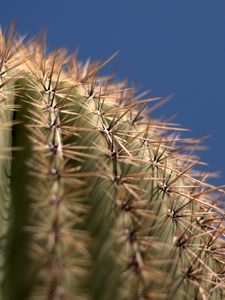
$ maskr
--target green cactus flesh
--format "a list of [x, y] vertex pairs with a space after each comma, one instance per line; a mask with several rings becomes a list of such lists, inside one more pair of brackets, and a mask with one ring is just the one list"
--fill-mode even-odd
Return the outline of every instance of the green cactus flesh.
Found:
[[68, 56], [63, 49], [46, 56], [44, 43], [34, 40], [27, 44], [10, 32], [7, 37], [0, 33], [0, 160], [0, 233], [1, 237], [0, 260], [0, 300], [77, 300], [82, 299], [107, 300], [184, 299], [188, 300], [225, 299], [225, 276], [224, 212], [222, 205], [223, 187], [215, 187], [206, 182], [209, 175], [198, 172], [195, 167], [200, 162], [193, 152], [199, 141], [192, 139], [183, 139], [178, 136], [179, 127], [169, 122], [160, 122], [150, 117], [147, 107], [151, 108], [161, 99], [153, 98], [142, 100], [135, 96], [134, 89], [127, 88], [125, 82], [113, 83], [109, 77], [96, 76], [102, 65], [96, 64], [80, 64], [74, 56]]

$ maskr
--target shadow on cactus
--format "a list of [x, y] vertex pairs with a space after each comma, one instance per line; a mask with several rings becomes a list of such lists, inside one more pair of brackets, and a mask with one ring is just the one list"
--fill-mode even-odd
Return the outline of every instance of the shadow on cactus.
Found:
[[0, 155], [0, 190], [1, 194], [0, 209], [0, 264], [0, 298], [6, 300], [148, 300], [163, 299], [168, 300], [214, 300], [225, 299], [225, 270], [224, 211], [222, 207], [223, 187], [215, 187], [206, 182], [210, 175], [197, 172], [196, 167], [200, 162], [193, 152], [198, 146], [200, 140], [179, 138], [178, 132], [182, 129], [169, 122], [159, 122], [148, 115], [150, 109], [159, 103], [159, 98], [140, 99], [135, 96], [135, 90], [128, 88], [125, 82], [113, 83], [110, 78], [97, 75], [103, 65], [96, 63], [81, 64], [74, 56], [68, 56], [65, 50], [58, 50], [51, 54], [46, 54], [45, 43], [35, 38], [26, 44], [22, 38], [13, 34], [13, 25], [7, 36], [0, 32]]

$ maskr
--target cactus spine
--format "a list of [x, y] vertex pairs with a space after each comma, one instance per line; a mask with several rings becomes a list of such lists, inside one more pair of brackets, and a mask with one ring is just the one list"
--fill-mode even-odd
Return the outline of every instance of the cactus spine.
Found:
[[193, 139], [183, 139], [178, 137], [176, 132], [181, 130], [171, 123], [156, 121], [149, 116], [146, 106], [161, 100], [157, 98], [143, 99], [134, 96], [134, 90], [127, 87], [125, 82], [112, 83], [109, 78], [96, 76], [102, 65], [94, 64], [81, 65], [74, 56], [68, 56], [63, 49], [47, 56], [44, 43], [36, 40], [24, 45], [22, 38], [14, 37], [12, 29], [6, 38], [4, 34], [0, 33], [0, 149], [1, 153], [0, 168], [1, 181], [0, 222], [1, 245], [0, 254], [1, 300], [53, 300], [94, 299], [98, 300], [193, 299], [225, 299], [224, 274], [225, 269], [224, 214], [220, 200], [224, 192], [222, 187], [214, 187], [207, 183], [207, 174], [198, 173], [195, 169], [198, 159], [192, 153], [198, 141]]

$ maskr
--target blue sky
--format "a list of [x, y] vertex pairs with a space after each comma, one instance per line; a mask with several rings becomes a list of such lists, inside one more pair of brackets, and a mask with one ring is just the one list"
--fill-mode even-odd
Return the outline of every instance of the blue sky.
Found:
[[88, 58], [104, 60], [119, 48], [120, 53], [106, 69], [105, 72], [116, 72], [120, 79], [129, 78], [130, 84], [138, 86], [140, 92], [146, 90], [151, 90], [154, 96], [166, 96], [174, 93], [173, 99], [157, 111], [157, 116], [168, 116], [178, 113], [175, 121], [192, 130], [185, 136], [192, 137], [211, 136], [203, 143], [209, 146], [209, 150], [201, 152], [202, 159], [210, 164], [208, 168], [211, 171], [221, 170], [221, 177], [212, 183], [219, 184], [225, 183], [225, 40], [225, 0], [219, 0], [168, 0], [68, 0], [41, 0], [35, 1], [19, 0], [1, 2], [0, 23], [5, 29], [15, 17], [17, 31], [30, 37], [47, 28], [49, 50], [58, 47], [65, 47], [71, 52], [79, 47], [80, 59], [84, 60]]

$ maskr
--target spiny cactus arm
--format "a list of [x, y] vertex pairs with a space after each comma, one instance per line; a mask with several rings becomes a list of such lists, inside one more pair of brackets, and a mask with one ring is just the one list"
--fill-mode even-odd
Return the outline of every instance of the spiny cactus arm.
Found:
[[[88, 84], [82, 84], [77, 90], [75, 95], [71, 88], [67, 89], [66, 98], [67, 104], [61, 109], [61, 115], [65, 112], [75, 116], [68, 124], [74, 124], [66, 130], [72, 134], [74, 143], [63, 147], [66, 155], [70, 149], [70, 157], [76, 158], [74, 162], [75, 169], [79, 166], [76, 176], [86, 183], [89, 193], [82, 198], [84, 203], [88, 204], [90, 208], [84, 230], [90, 232], [93, 240], [89, 248], [93, 261], [93, 267], [88, 283], [87, 294], [96, 299], [113, 299], [116, 295], [121, 299], [146, 297], [148, 299], [155, 297], [161, 299], [186, 297], [185, 293], [188, 289], [187, 297], [214, 297], [219, 299], [221, 291], [217, 292], [221, 284], [215, 289], [212, 279], [220, 280], [221, 266], [215, 267], [217, 259], [211, 258], [212, 252], [207, 258], [209, 250], [204, 249], [213, 236], [212, 230], [196, 226], [199, 217], [204, 217], [208, 210], [215, 209], [220, 215], [224, 212], [203, 198], [206, 191], [203, 184], [201, 194], [197, 193], [198, 185], [190, 192], [190, 186], [197, 184], [195, 179], [189, 180], [189, 172], [194, 163], [187, 161], [180, 161], [179, 157], [173, 156], [169, 145], [172, 143], [170, 138], [158, 141], [161, 134], [159, 128], [166, 129], [167, 125], [158, 124], [152, 120], [151, 125], [144, 119], [133, 124], [133, 117], [130, 113], [134, 105], [121, 102], [115, 96], [115, 86], [112, 93], [114, 97], [109, 93], [103, 100], [97, 93], [92, 95], [88, 92], [94, 89]], [[219, 224], [222, 224], [222, 216], [218, 216]], [[177, 214], [177, 209], [180, 213], [179, 218], [173, 216]], [[93, 171], [97, 178], [93, 181]], [[74, 86], [80, 86], [75, 81]], [[214, 223], [215, 216], [210, 222]]]
[[[224, 212], [220, 207], [219, 198], [214, 192], [223, 192], [221, 188], [210, 187], [193, 169], [197, 159], [186, 151], [193, 146], [194, 140], [183, 140], [168, 133], [172, 129], [178, 130], [174, 124], [160, 123], [150, 118], [145, 109], [147, 103], [154, 103], [157, 99], [138, 100], [134, 96], [134, 92], [123, 83], [111, 84], [109, 78], [97, 78], [98, 65], [82, 65], [61, 51], [46, 56], [43, 45], [35, 41], [25, 47], [20, 46], [21, 50], [15, 52], [12, 68], [8, 65], [10, 79], [5, 86], [13, 82], [19, 112], [14, 115], [19, 124], [14, 127], [12, 146], [24, 148], [19, 152], [13, 152], [11, 183], [12, 217], [7, 238], [8, 259], [5, 269], [5, 300], [32, 300], [87, 299], [110, 300], [115, 298], [120, 300], [163, 299], [207, 299], [220, 300], [224, 298]], [[20, 271], [26, 260], [25, 277], [20, 279]], [[25, 178], [17, 178], [21, 167]], [[15, 245], [17, 245], [19, 254], [15, 257]], [[17, 284], [12, 286], [17, 277]], [[184, 153], [178, 150], [183, 147]]]
[[[219, 221], [220, 233], [224, 231], [223, 220], [224, 212], [213, 204], [204, 197], [211, 191], [206, 189], [207, 185], [197, 179], [192, 179], [190, 170], [193, 166], [193, 158], [191, 157], [182, 162], [182, 157], [172, 154], [169, 146], [175, 139], [165, 139], [154, 144], [154, 140], [160, 141], [158, 136], [153, 134], [155, 128], [163, 126], [152, 121], [153, 132], [151, 136], [144, 137], [148, 126], [148, 122], [139, 125], [134, 132], [131, 131], [132, 121], [122, 113], [126, 108], [114, 108], [119, 103], [114, 102], [111, 123], [120, 125], [110, 127], [110, 121], [104, 120], [110, 111], [106, 109], [99, 114], [98, 96], [87, 101], [90, 122], [96, 130], [96, 134], [88, 135], [88, 139], [81, 139], [89, 142], [90, 145], [99, 145], [99, 158], [97, 164], [100, 173], [98, 180], [90, 182], [91, 188], [89, 201], [93, 206], [93, 210], [90, 216], [90, 230], [96, 237], [96, 241], [93, 245], [94, 258], [97, 262], [93, 274], [98, 274], [97, 278], [93, 276], [95, 297], [99, 299], [110, 299], [110, 289], [101, 289], [100, 284], [104, 281], [106, 288], [108, 279], [103, 270], [106, 265], [110, 268], [118, 268], [120, 276], [120, 283], [127, 283], [125, 290], [120, 294], [121, 300], [130, 297], [146, 297], [151, 299], [153, 295], [164, 299], [185, 297], [185, 292], [188, 288], [188, 297], [204, 297], [208, 296], [220, 299], [222, 291], [223, 280], [219, 279], [224, 266], [221, 260], [216, 257], [207, 249], [209, 240], [213, 240], [214, 231], [201, 226], [198, 220], [208, 218], [208, 222], [213, 226], [216, 215]], [[126, 231], [125, 245], [130, 250], [120, 257], [121, 249], [114, 236], [115, 232], [119, 242]], [[117, 252], [117, 262], [122, 268], [109, 263], [113, 252]], [[135, 207], [142, 203], [143, 212], [138, 217]], [[218, 289], [213, 289], [213, 280], [219, 280]], [[97, 233], [105, 232], [104, 239], [98, 239]], [[132, 137], [136, 141], [127, 148], [128, 141]], [[123, 277], [124, 270], [129, 270], [131, 276]], [[189, 278], [191, 272], [198, 274], [194, 280]], [[138, 242], [133, 242], [132, 237], [139, 236]], [[128, 154], [136, 149], [136, 154], [132, 156]], [[137, 138], [137, 132], [141, 131], [143, 135]], [[103, 263], [109, 254], [108, 264]], [[146, 149], [142, 147], [144, 140], [147, 145]], [[134, 168], [134, 161], [139, 161], [138, 165]], [[123, 221], [116, 222], [120, 215]], [[107, 107], [107, 99], [103, 100]], [[127, 224], [122, 218], [128, 219]], [[201, 194], [197, 191], [202, 188]], [[210, 212], [215, 209], [215, 214]], [[118, 155], [119, 151], [123, 155]]]
[[[33, 73], [27, 74], [26, 79], [17, 80], [17, 90], [21, 106], [27, 108], [23, 123], [25, 124], [29, 133], [28, 138], [31, 144], [30, 158], [26, 162], [29, 172], [30, 180], [24, 183], [29, 199], [27, 207], [29, 211], [29, 217], [26, 225], [22, 227], [30, 235], [30, 242], [26, 250], [32, 262], [32, 269], [36, 272], [31, 275], [32, 279], [30, 283], [31, 289], [28, 299], [58, 299], [58, 297], [67, 297], [71, 299], [87, 299], [78, 288], [82, 285], [82, 277], [86, 275], [85, 267], [89, 259], [85, 244], [89, 236], [83, 231], [79, 229], [79, 224], [82, 220], [82, 216], [86, 207], [78, 201], [85, 184], [76, 174], [76, 168], [71, 167], [68, 163], [68, 158], [63, 151], [66, 146], [63, 140], [68, 138], [68, 130], [63, 129], [62, 111], [64, 104], [64, 87], [60, 86], [59, 81], [51, 82], [52, 71], [46, 70], [46, 74], [37, 74]], [[70, 115], [63, 116], [69, 121]], [[53, 58], [53, 68], [55, 63]]]

